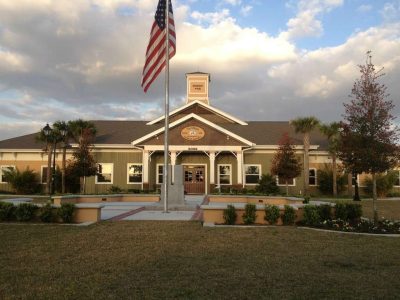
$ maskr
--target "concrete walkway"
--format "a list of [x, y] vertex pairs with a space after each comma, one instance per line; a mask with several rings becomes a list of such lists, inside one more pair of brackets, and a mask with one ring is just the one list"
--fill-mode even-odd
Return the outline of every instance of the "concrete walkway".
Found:
[[202, 213], [200, 206], [204, 199], [204, 195], [189, 195], [185, 197], [185, 205], [181, 206], [168, 206], [168, 213], [164, 213], [164, 203], [159, 202], [157, 203], [148, 203], [144, 202], [140, 203], [137, 202], [133, 203], [123, 203], [119, 202], [111, 203], [106, 203], [106, 206], [102, 210], [102, 214], [101, 219], [104, 220], [116, 221], [123, 220], [143, 220], [166, 221], [179, 221], [202, 220]]

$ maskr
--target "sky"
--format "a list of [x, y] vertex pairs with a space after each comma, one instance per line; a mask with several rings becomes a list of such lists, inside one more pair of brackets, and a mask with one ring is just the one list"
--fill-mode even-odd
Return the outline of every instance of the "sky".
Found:
[[[177, 54], [170, 61], [170, 100], [171, 110], [184, 104], [186, 95], [186, 73], [197, 71], [211, 73], [210, 104], [243, 120], [283, 121], [305, 116], [314, 116], [325, 122], [340, 121], [344, 112], [343, 103], [348, 102], [353, 82], [360, 76], [358, 66], [365, 63], [367, 51], [372, 51], [372, 61], [378, 69], [383, 67], [385, 75], [379, 80], [388, 87], [389, 98], [395, 103], [394, 115], [400, 120], [400, 0], [172, 0], [177, 38]], [[0, 140], [35, 132], [57, 120], [73, 120], [79, 118], [90, 120], [151, 120], [164, 114], [164, 79], [161, 75], [145, 94], [140, 86], [142, 70], [151, 27], [158, 0], [0, 0]]]

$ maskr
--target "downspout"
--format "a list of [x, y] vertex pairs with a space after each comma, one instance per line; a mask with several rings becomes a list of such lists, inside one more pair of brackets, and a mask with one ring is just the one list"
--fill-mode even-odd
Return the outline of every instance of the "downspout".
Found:
[[242, 175], [242, 188], [246, 187], [245, 186], [245, 182], [244, 169], [244, 155], [245, 153], [243, 152], [254, 149], [254, 145], [256, 144], [254, 144], [248, 148], [242, 150], [242, 156], [243, 154], [242, 161], [242, 167], [241, 165], [242, 172], [241, 177]]

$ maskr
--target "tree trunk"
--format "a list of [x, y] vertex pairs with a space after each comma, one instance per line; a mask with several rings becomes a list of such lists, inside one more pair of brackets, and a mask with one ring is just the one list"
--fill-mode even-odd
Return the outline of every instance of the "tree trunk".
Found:
[[348, 195], [349, 197], [353, 197], [353, 193], [352, 180], [352, 173], [348, 173], [348, 179], [347, 177], [348, 181], [347, 185], [348, 187]]
[[66, 149], [65, 144], [63, 148], [62, 161], [62, 191], [61, 191], [63, 195], [65, 192], [65, 177], [66, 161]]
[[374, 223], [377, 224], [378, 220], [378, 214], [376, 202], [377, 200], [377, 195], [376, 178], [376, 174], [374, 173], [372, 173], [373, 189], [373, 207], [374, 219]]
[[359, 189], [357, 177], [357, 174], [355, 174], [356, 179], [355, 182], [355, 186], [354, 184], [355, 188], [354, 189], [355, 191], [353, 200], [356, 201], [361, 201], [359, 194]]
[[336, 157], [336, 153], [333, 153], [332, 156], [332, 163], [333, 181], [333, 195], [336, 199], [337, 195], [337, 174]]
[[50, 195], [51, 188], [52, 164], [52, 156], [53, 148], [51, 144], [49, 143], [47, 147], [48, 151], [48, 160], [46, 176], [47, 176], [46, 181], [46, 193]]
[[309, 153], [310, 141], [310, 137], [309, 133], [305, 133], [304, 136], [304, 196], [307, 197], [309, 196]]

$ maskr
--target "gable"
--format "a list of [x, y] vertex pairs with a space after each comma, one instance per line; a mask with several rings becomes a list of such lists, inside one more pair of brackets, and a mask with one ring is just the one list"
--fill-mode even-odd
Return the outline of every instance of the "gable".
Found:
[[[198, 146], [202, 145], [225, 146], [247, 146], [247, 144], [243, 142], [238, 140], [233, 137], [197, 120], [192, 118], [174, 127], [169, 129], [169, 145], [189, 145]], [[184, 137], [186, 132], [190, 127], [194, 127], [200, 129], [204, 135], [200, 139], [196, 140], [192, 140]], [[164, 145], [164, 132], [163, 132], [143, 142], [137, 145]]]

